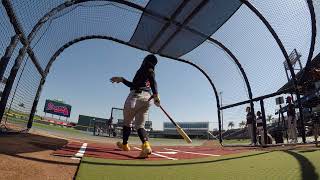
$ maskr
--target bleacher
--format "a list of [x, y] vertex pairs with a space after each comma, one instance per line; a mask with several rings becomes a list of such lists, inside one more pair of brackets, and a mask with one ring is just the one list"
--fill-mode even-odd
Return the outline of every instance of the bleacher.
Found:
[[[209, 133], [208, 135], [209, 127], [209, 122], [178, 122], [177, 124], [190, 136], [188, 137], [205, 138], [209, 138]], [[165, 123], [163, 125], [164, 129], [163, 133], [165, 137], [176, 137], [180, 136], [177, 131], [174, 125], [170, 122], [163, 122]]]

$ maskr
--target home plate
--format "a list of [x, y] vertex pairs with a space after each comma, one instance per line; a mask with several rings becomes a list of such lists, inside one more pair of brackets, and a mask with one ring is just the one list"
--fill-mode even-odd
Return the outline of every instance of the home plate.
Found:
[[156, 153], [163, 154], [173, 154], [171, 155], [176, 154], [179, 152], [158, 152]]

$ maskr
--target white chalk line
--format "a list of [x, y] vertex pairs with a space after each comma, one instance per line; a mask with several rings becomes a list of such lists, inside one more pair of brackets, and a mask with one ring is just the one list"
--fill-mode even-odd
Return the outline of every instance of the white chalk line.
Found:
[[[171, 160], [177, 160], [179, 159], [173, 158], [159, 154], [158, 153], [152, 152], [153, 155], [164, 158]], [[133, 148], [141, 151], [141, 149], [139, 148], [135, 147]]]
[[173, 155], [179, 153], [177, 152], [171, 152], [173, 151], [165, 152], [161, 152], [157, 151], [157, 153], [162, 154], [169, 154]]
[[74, 156], [75, 157], [70, 158], [73, 159], [80, 159], [84, 156], [85, 152], [86, 149], [88, 144], [87, 143], [83, 143], [79, 150]]
[[170, 151], [185, 153], [188, 154], [194, 154], [199, 155], [210, 156], [217, 157], [222, 155], [209, 154], [201, 153], [191, 152], [178, 150], [166, 148], [163, 149]]

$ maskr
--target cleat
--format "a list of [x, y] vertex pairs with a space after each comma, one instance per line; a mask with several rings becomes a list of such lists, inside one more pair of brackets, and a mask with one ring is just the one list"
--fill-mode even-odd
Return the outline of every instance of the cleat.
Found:
[[130, 148], [128, 144], [124, 145], [120, 142], [117, 142], [116, 144], [118, 148], [124, 151], [130, 151]]
[[139, 156], [137, 157], [143, 159], [150, 157], [148, 156], [151, 155], [152, 151], [151, 147], [148, 141], [147, 141], [142, 145], [142, 149]]

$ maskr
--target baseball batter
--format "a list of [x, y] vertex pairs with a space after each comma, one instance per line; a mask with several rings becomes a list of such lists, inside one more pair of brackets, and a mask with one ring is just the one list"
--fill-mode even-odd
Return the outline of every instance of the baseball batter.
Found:
[[113, 77], [109, 80], [113, 83], [122, 83], [130, 88], [130, 92], [125, 102], [124, 107], [124, 111], [123, 142], [117, 142], [117, 147], [124, 151], [130, 151], [130, 147], [128, 144], [128, 140], [131, 133], [131, 125], [134, 118], [135, 120], [134, 126], [137, 131], [142, 143], [142, 149], [139, 158], [147, 158], [151, 154], [152, 150], [150, 145], [148, 141], [148, 136], [146, 131], [144, 127], [145, 126], [145, 122], [148, 117], [148, 112], [150, 105], [149, 100], [153, 97], [155, 106], [160, 106], [160, 99], [158, 93], [157, 87], [157, 83], [155, 79], [155, 74], [154, 70], [157, 63], [157, 59], [155, 55], [151, 54], [145, 57], [141, 66], [136, 73], [134, 77], [132, 82], [129, 81], [122, 77]]

